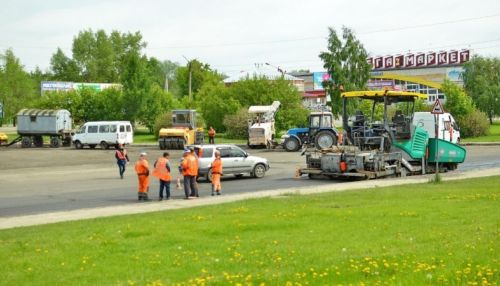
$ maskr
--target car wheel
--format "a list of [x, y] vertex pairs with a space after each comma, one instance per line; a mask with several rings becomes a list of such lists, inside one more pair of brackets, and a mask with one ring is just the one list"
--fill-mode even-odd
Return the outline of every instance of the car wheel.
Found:
[[212, 181], [213, 173], [212, 175], [212, 170], [210, 169], [206, 175], [206, 179], [209, 183], [210, 182]]
[[266, 167], [262, 164], [257, 164], [254, 168], [252, 173], [255, 178], [260, 178], [264, 177], [264, 176], [266, 172]]
[[300, 145], [297, 139], [293, 137], [290, 137], [286, 139], [284, 143], [285, 150], [289, 152], [294, 152], [298, 150]]
[[109, 146], [107, 142], [103, 141], [100, 143], [100, 145], [101, 149], [105, 150], [109, 149]]
[[324, 130], [319, 132], [318, 132], [316, 136], [315, 137], [315, 147], [320, 150], [323, 149], [331, 148], [332, 146], [336, 145], [337, 141], [335, 134], [330, 131]]
[[83, 144], [79, 141], [75, 141], [74, 144], [75, 148], [78, 149], [83, 149]]

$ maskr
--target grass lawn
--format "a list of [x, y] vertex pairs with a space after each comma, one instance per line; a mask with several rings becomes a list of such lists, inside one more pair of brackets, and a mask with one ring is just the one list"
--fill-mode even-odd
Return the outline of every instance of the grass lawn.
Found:
[[500, 142], [500, 122], [493, 122], [493, 123], [490, 127], [490, 134], [486, 136], [483, 136], [471, 138], [465, 138], [461, 141], [466, 142]]
[[431, 184], [426, 184], [304, 196], [292, 194], [278, 198], [259, 199], [206, 207], [81, 221], [0, 231], [1, 284], [6, 285], [291, 285], [477, 285], [497, 285], [500, 277], [499, 272], [500, 209], [499, 194], [500, 176], [487, 178]]

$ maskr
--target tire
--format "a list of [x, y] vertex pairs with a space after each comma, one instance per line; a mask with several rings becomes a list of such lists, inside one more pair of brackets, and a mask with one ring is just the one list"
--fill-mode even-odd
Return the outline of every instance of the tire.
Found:
[[166, 149], [166, 145], [164, 140], [160, 140], [159, 142], [159, 146], [160, 150], [164, 150]]
[[205, 178], [208, 183], [209, 181], [209, 184], [212, 180], [212, 175], [213, 177], [212, 173], [212, 169], [209, 169], [208, 173], [207, 173]]
[[261, 178], [265, 176], [266, 171], [266, 167], [262, 164], [257, 164], [254, 168], [252, 172], [253, 176], [256, 178]]
[[71, 146], [71, 137], [65, 137], [63, 140], [62, 145], [66, 147]]
[[[75, 140], [74, 145], [76, 149], [83, 149], [83, 145], [80, 141], [76, 141]], [[95, 145], [94, 146], [95, 148]]]
[[38, 135], [39, 136], [34, 136], [33, 139], [33, 143], [35, 146], [36, 147], [43, 147], [43, 137]]
[[[95, 149], [96, 148], [96, 144], [91, 144], [89, 145], [90, 149]], [[83, 146], [82, 147], [83, 149]]]
[[23, 136], [25, 137], [22, 137], [21, 144], [22, 148], [30, 148], [32, 144], [31, 137], [27, 136]]
[[50, 142], [50, 147], [55, 148], [59, 148], [61, 146], [61, 142], [60, 138], [56, 137], [51, 137]]
[[300, 144], [296, 137], [290, 137], [286, 139], [284, 143], [284, 149], [289, 152], [294, 152], [300, 149]]
[[105, 150], [109, 149], [109, 144], [106, 142], [104, 141], [103, 140], [100, 144], [101, 149]]
[[337, 144], [337, 139], [334, 133], [330, 131], [326, 130], [324, 130], [317, 133], [314, 139], [316, 149], [320, 150], [323, 149], [331, 148], [333, 146]]

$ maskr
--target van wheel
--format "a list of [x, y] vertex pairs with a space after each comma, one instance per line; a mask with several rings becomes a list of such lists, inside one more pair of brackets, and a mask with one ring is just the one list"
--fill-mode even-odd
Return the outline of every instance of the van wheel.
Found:
[[265, 173], [266, 173], [266, 169], [264, 165], [262, 164], [257, 164], [254, 168], [252, 173], [255, 178], [260, 178], [264, 177]]
[[100, 144], [101, 149], [105, 150], [109, 149], [109, 144], [106, 142], [104, 141], [103, 140]]
[[[83, 149], [83, 145], [80, 141], [76, 141], [75, 140], [74, 145], [76, 149]], [[95, 148], [95, 145], [94, 146]]]
[[[88, 146], [92, 149], [95, 149], [96, 145], [97, 144], [91, 144]], [[83, 146], [82, 147], [83, 149]]]

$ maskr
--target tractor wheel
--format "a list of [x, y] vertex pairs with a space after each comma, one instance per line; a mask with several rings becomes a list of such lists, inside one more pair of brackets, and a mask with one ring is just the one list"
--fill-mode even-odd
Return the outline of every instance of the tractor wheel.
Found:
[[43, 147], [43, 137], [39, 135], [33, 137], [33, 142], [36, 147]]
[[165, 139], [164, 141], [163, 139], [159, 141], [159, 147], [161, 150], [165, 150], [166, 148]]
[[22, 148], [30, 148], [32, 144], [31, 137], [27, 136], [26, 136], [22, 137], [22, 139], [21, 144]]
[[314, 139], [316, 149], [320, 149], [318, 150], [330, 148], [335, 145], [336, 145], [337, 141], [337, 139], [334, 133], [330, 131], [324, 130], [317, 133]]
[[59, 137], [51, 137], [50, 140], [50, 147], [55, 148], [59, 148], [61, 145], [61, 141]]
[[290, 137], [285, 140], [284, 145], [285, 150], [289, 152], [294, 152], [298, 150], [299, 150], [300, 145], [298, 139], [294, 137]]

